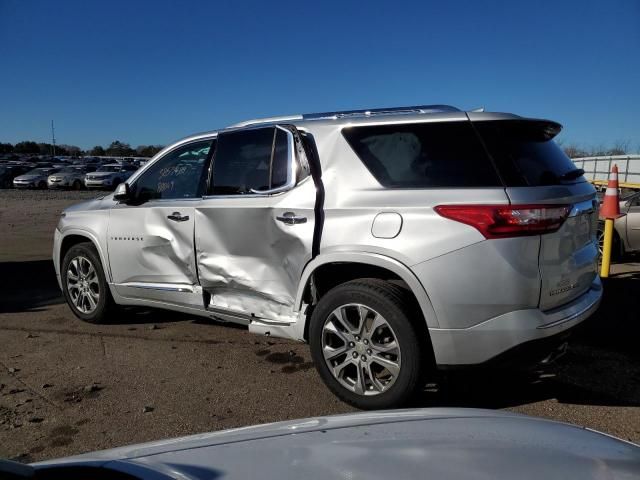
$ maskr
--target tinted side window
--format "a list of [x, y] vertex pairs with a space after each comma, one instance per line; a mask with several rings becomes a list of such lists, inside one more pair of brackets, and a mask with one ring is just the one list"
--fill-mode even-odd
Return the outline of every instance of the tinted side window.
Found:
[[346, 128], [343, 133], [348, 142], [375, 178], [385, 187], [394, 188], [465, 187], [502, 186], [491, 162], [470, 123], [465, 122], [447, 122], [357, 127]]
[[475, 127], [485, 143], [489, 153], [497, 164], [506, 186], [538, 186], [580, 182], [585, 181], [581, 175], [575, 173], [576, 167], [557, 144], [552, 139], [557, 130], [551, 129], [549, 123], [534, 121], [520, 121], [502, 120], [500, 121], [482, 121], [474, 122]]
[[205, 141], [192, 143], [178, 148], [167, 154], [156, 162], [137, 179], [133, 187], [135, 198], [140, 201], [155, 199], [170, 199], [193, 198], [203, 195], [206, 182], [207, 159], [212, 145], [211, 139]]
[[288, 136], [286, 132], [278, 128], [271, 127], [220, 134], [214, 160], [212, 185], [211, 194], [216, 195], [243, 194], [255, 190], [267, 190], [285, 185], [288, 179], [289, 159]]

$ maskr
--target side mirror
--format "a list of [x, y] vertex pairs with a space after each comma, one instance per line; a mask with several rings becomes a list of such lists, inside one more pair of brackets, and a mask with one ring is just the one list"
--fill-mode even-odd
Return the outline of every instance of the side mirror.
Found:
[[118, 185], [115, 190], [113, 198], [118, 201], [124, 201], [129, 200], [131, 195], [129, 183], [123, 182]]

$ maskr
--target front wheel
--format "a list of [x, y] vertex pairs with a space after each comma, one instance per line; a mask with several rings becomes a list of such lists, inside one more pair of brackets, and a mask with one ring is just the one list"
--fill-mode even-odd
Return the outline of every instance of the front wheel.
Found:
[[408, 303], [402, 289], [394, 285], [374, 279], [362, 279], [348, 282], [333, 289], [321, 298], [312, 315], [309, 336], [312, 358], [321, 377], [330, 390], [345, 402], [362, 409], [376, 409], [397, 407], [407, 402], [420, 386], [425, 366], [420, 349], [421, 343], [411, 319]]
[[72, 246], [64, 257], [61, 267], [61, 277], [64, 295], [70, 308], [78, 318], [91, 323], [104, 323], [107, 319], [108, 315], [115, 305], [110, 293], [109, 289], [98, 253], [94, 246], [89, 241]]

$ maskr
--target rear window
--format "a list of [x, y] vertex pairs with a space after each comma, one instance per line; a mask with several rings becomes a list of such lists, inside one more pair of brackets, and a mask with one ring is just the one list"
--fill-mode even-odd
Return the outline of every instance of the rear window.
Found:
[[350, 127], [343, 130], [343, 135], [356, 153], [376, 179], [385, 187], [394, 188], [463, 187], [480, 187], [503, 186], [491, 162], [469, 121], [394, 125], [380, 125], [361, 127]]
[[489, 153], [499, 169], [503, 180], [507, 186], [540, 186], [582, 182], [584, 179], [573, 163], [553, 140], [560, 127], [550, 122], [532, 121], [519, 121], [503, 120], [501, 121], [477, 121], [474, 125], [486, 146]]

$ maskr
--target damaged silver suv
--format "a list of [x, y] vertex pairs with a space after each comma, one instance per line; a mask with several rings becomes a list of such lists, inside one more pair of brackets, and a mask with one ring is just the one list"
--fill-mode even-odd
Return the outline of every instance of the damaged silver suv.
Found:
[[83, 321], [105, 322], [117, 304], [159, 307], [246, 325], [250, 331], [308, 342], [320, 376], [338, 397], [360, 408], [384, 408], [403, 404], [440, 369], [504, 362], [548, 360], [570, 330], [594, 312], [603, 294], [597, 271], [597, 205], [595, 191], [552, 140], [562, 127], [553, 121], [522, 118], [512, 114], [461, 111], [448, 105], [299, 115], [250, 121], [227, 128], [186, 138], [164, 149], [111, 195], [66, 209], [55, 232], [54, 259], [58, 280], [72, 311]]

